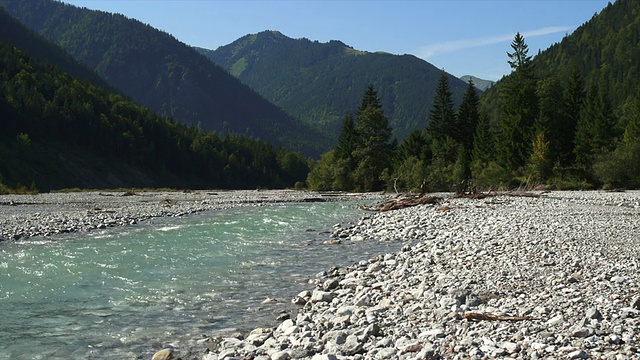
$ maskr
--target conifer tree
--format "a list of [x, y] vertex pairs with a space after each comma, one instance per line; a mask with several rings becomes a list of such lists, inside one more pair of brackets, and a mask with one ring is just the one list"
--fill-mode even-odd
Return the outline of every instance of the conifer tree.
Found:
[[416, 129], [409, 134], [402, 142], [399, 147], [398, 151], [398, 155], [401, 161], [412, 156], [424, 161], [430, 159], [431, 155], [429, 146], [426, 135], [423, 130]]
[[597, 153], [606, 150], [612, 146], [612, 141], [615, 135], [614, 128], [616, 120], [613, 115], [610, 102], [605, 91], [600, 91], [598, 85], [594, 84], [588, 92], [584, 109], [581, 114], [576, 131], [574, 152], [576, 157], [576, 163], [579, 167], [589, 170]]
[[374, 191], [382, 189], [383, 184], [380, 178], [383, 171], [389, 167], [392, 153], [392, 145], [390, 141], [392, 129], [389, 127], [387, 118], [385, 117], [379, 97], [372, 84], [370, 84], [365, 92], [356, 116], [357, 121], [356, 130], [358, 134], [359, 141], [357, 147], [354, 152], [355, 158], [358, 163], [354, 176], [357, 187], [365, 191]]
[[349, 114], [344, 117], [343, 122], [338, 140], [338, 144], [335, 150], [334, 179], [332, 188], [335, 190], [353, 190], [353, 173], [357, 165], [354, 156], [354, 152], [356, 149], [358, 142], [358, 135], [356, 129], [354, 120], [352, 115]]
[[557, 137], [563, 140], [559, 143], [558, 154], [561, 164], [565, 166], [573, 165], [575, 159], [575, 155], [573, 149], [575, 142], [576, 130], [580, 117], [581, 112], [584, 105], [586, 95], [584, 81], [580, 71], [576, 66], [574, 66], [563, 92], [562, 121], [558, 129]]
[[490, 161], [494, 160], [495, 148], [495, 142], [489, 120], [487, 116], [484, 115], [479, 117], [479, 119], [474, 136], [472, 155], [472, 162], [488, 163]]
[[539, 103], [539, 113], [534, 125], [534, 134], [533, 144], [532, 152], [538, 150], [537, 158], [541, 156], [539, 152], [541, 143], [546, 143], [545, 154], [545, 160], [547, 163], [554, 164], [559, 156], [561, 144], [568, 140], [562, 137], [560, 130], [565, 122], [562, 111], [558, 111], [563, 108], [563, 101], [562, 88], [558, 82], [553, 76], [542, 80], [538, 83], [537, 92]]
[[498, 127], [497, 149], [499, 160], [506, 169], [511, 171], [519, 169], [529, 157], [532, 140], [532, 134], [531, 130], [538, 112], [536, 89], [536, 81], [531, 61], [531, 56], [528, 55], [528, 46], [521, 34], [517, 32], [511, 45], [513, 52], [507, 54], [509, 58], [508, 62], [513, 71], [510, 78], [504, 85], [501, 92], [501, 107], [503, 111], [503, 115]]
[[455, 139], [462, 144], [467, 152], [471, 152], [473, 148], [473, 140], [479, 119], [479, 99], [472, 79], [470, 79], [462, 101], [458, 109], [455, 133]]
[[443, 71], [439, 79], [432, 108], [429, 115], [429, 123], [427, 129], [428, 134], [431, 138], [441, 140], [448, 136], [455, 139], [456, 119], [453, 100], [446, 73]]
[[353, 151], [355, 150], [358, 139], [354, 120], [352, 115], [349, 114], [344, 117], [342, 125], [340, 134], [338, 138], [338, 144], [336, 148], [336, 157], [344, 159], [351, 159], [353, 155]]

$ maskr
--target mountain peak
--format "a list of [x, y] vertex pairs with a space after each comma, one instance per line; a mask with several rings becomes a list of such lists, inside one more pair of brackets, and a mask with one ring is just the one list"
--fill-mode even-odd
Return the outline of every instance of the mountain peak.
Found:
[[460, 77], [460, 79], [466, 82], [470, 80], [474, 81], [473, 82], [475, 87], [483, 92], [492, 87], [495, 83], [494, 81], [482, 79], [479, 78], [471, 75], [465, 75]]

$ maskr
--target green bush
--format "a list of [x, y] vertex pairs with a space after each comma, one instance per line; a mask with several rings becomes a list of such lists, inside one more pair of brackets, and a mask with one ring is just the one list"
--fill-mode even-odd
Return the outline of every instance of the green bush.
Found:
[[477, 187], [481, 190], [508, 188], [511, 178], [509, 172], [494, 161], [488, 163], [481, 161], [474, 161], [471, 166], [472, 178]]

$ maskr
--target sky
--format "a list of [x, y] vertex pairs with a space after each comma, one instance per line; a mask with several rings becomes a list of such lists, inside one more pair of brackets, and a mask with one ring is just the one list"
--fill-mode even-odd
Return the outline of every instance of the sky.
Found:
[[608, 0], [416, 0], [409, 1], [325, 0], [140, 0], [63, 0], [73, 5], [125, 15], [171, 34], [186, 44], [211, 49], [226, 45], [245, 35], [268, 30], [276, 30], [291, 38], [305, 38], [322, 42], [338, 40], [356, 49], [373, 52], [380, 51], [401, 55], [408, 54], [414, 55], [455, 76], [471, 75], [488, 80], [497, 80], [510, 73], [507, 54], [511, 49], [510, 45], [516, 32], [521, 32], [529, 48], [529, 55], [534, 55], [558, 42], [607, 6]]

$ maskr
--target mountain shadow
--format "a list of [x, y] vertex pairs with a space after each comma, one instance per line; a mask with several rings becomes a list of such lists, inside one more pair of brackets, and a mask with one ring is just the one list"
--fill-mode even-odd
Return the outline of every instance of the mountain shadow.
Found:
[[0, 6], [4, 6], [11, 16], [62, 47], [81, 63], [94, 70], [111, 85], [141, 104], [164, 116], [211, 131], [216, 131], [222, 135], [233, 134], [263, 139], [315, 157], [330, 146], [324, 137], [267, 100], [190, 47], [164, 32], [122, 15], [86, 9], [51, 0], [0, 0]]

